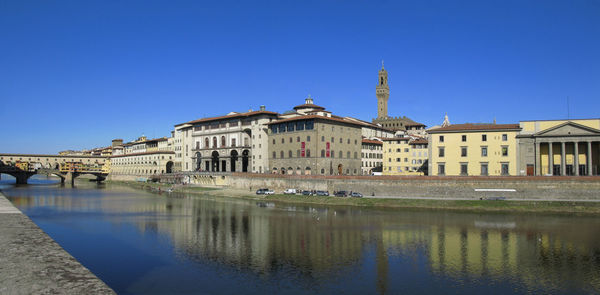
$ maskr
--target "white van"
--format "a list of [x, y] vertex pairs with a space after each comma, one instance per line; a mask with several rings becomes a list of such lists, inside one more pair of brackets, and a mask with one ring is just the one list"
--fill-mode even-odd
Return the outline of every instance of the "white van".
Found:
[[296, 189], [289, 189], [291, 188], [287, 189], [282, 193], [287, 194], [295, 194], [297, 193]]

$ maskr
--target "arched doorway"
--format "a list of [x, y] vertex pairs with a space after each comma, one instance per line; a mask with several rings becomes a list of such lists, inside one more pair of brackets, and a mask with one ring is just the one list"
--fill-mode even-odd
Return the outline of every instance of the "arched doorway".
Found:
[[310, 167], [306, 167], [305, 170], [305, 175], [311, 175], [311, 168]]
[[195, 154], [196, 158], [196, 166], [195, 170], [198, 171], [200, 171], [202, 167], [201, 168], [202, 161], [201, 154], [202, 153], [198, 152]]
[[217, 151], [213, 151], [212, 154], [211, 167], [212, 165], [211, 171], [214, 172], [218, 172], [219, 170], [219, 154]]
[[230, 171], [232, 172], [236, 172], [236, 163], [238, 159], [238, 152], [236, 150], [232, 150], [230, 156], [231, 156], [230, 163]]
[[172, 161], [168, 161], [166, 165], [166, 173], [168, 174], [173, 172], [172, 170], [173, 166], [173, 162]]
[[248, 172], [249, 153], [249, 151], [247, 149], [242, 152], [242, 172]]

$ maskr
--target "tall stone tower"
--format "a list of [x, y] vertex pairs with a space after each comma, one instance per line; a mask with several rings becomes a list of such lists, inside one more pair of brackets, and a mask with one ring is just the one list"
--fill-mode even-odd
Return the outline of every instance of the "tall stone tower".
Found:
[[388, 75], [386, 70], [384, 69], [383, 60], [382, 63], [382, 67], [379, 73], [378, 79], [378, 83], [376, 87], [376, 94], [378, 102], [378, 115], [377, 119], [382, 119], [388, 117], [388, 111], [387, 104], [389, 97]]

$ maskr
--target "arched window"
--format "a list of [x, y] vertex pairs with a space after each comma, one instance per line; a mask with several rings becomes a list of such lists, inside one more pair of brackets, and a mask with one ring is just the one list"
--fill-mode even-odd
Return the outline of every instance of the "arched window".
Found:
[[291, 158], [293, 157], [292, 151], [290, 150], [289, 149], [288, 157]]
[[230, 146], [235, 147], [236, 147], [236, 138], [233, 138], [232, 141], [232, 145]]
[[321, 152], [321, 157], [325, 157], [325, 150], [322, 149]]
[[323, 167], [321, 170], [321, 174], [324, 174], [325, 173], [325, 169]]
[[206, 139], [205, 137], [205, 148], [210, 148], [209, 140], [208, 136]]
[[281, 151], [280, 153], [280, 157], [283, 158], [284, 158], [284, 151]]
[[307, 149], [306, 152], [306, 157], [310, 157], [311, 156], [310, 151], [310, 149]]
[[226, 145], [226, 143], [225, 136], [221, 136], [221, 147], [225, 147]]
[[347, 153], [347, 158], [350, 158], [351, 156], [351, 154], [349, 150]]
[[[272, 158], [273, 156], [274, 160], [276, 157], [276, 153], [274, 150]], [[276, 169], [276, 168], [275, 167], [275, 169]]]
[[217, 138], [215, 137], [213, 137], [213, 148], [217, 148]]
[[335, 158], [335, 153], [332, 149], [331, 154], [331, 158]]
[[300, 137], [298, 135], [297, 140], [297, 142], [300, 142]]

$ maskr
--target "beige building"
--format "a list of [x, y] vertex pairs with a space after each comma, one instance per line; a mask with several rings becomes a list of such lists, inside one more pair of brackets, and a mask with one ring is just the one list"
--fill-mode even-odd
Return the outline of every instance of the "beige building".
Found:
[[418, 137], [399, 137], [395, 138], [387, 138], [383, 139], [383, 175], [427, 175], [428, 173], [427, 166], [429, 153], [428, 148], [428, 143], [426, 139]]
[[362, 143], [363, 137], [388, 136], [394, 132], [373, 124], [351, 117], [342, 117], [334, 115], [323, 107], [315, 105], [312, 98], [307, 97], [304, 104], [296, 106], [293, 111], [286, 112], [280, 116], [281, 120], [269, 123], [269, 172], [273, 173], [290, 174], [345, 175], [362, 175]]
[[363, 138], [362, 140], [361, 157], [362, 161], [361, 165], [361, 169], [362, 175], [372, 175], [375, 173], [382, 172], [383, 162], [383, 141], [378, 138], [370, 138], [372, 139]]
[[237, 172], [265, 173], [268, 166], [268, 136], [266, 124], [278, 118], [278, 113], [267, 111], [262, 105], [260, 110], [241, 113], [233, 112], [223, 116], [200, 119], [176, 125], [174, 133], [174, 145], [176, 161], [180, 163], [180, 170], [185, 171]]
[[572, 120], [546, 120], [524, 121], [520, 122], [521, 131], [517, 138], [519, 148], [518, 159], [519, 165], [518, 169], [519, 175], [572, 175], [577, 176], [600, 175], [600, 119], [574, 119]]
[[446, 175], [453, 176], [480, 175], [484, 176], [517, 175], [517, 142], [516, 138], [521, 128], [518, 124], [457, 124], [429, 130], [429, 174], [439, 176]]
[[144, 135], [134, 141], [123, 144], [123, 139], [117, 139], [112, 141], [112, 156], [109, 157], [109, 161], [110, 173], [114, 175], [127, 175], [144, 176], [148, 177], [154, 175], [174, 172], [174, 153], [169, 145], [169, 139], [165, 137], [153, 139], [147, 139]]

